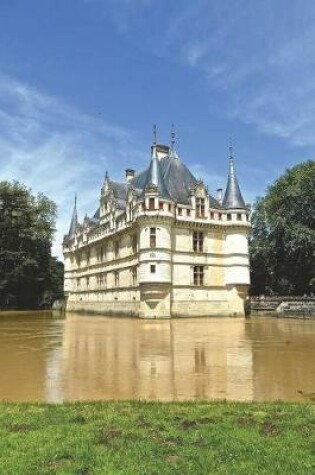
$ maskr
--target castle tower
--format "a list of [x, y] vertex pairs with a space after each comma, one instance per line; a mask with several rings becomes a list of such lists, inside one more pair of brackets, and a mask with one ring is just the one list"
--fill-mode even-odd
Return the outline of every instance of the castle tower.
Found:
[[234, 161], [232, 144], [230, 142], [229, 149], [229, 172], [226, 190], [223, 201], [223, 206], [226, 210], [227, 225], [225, 235], [225, 260], [226, 264], [225, 273], [225, 281], [227, 288], [231, 308], [233, 308], [233, 314], [243, 314], [244, 310], [244, 301], [247, 296], [250, 283], [248, 240], [250, 228], [248, 224], [248, 216], [249, 212], [242, 196], [236, 174], [234, 168]]
[[139, 229], [139, 274], [140, 296], [140, 317], [155, 318], [169, 318], [171, 314], [170, 301], [171, 303], [171, 281], [172, 283], [171, 260], [172, 224], [173, 219], [169, 209], [172, 201], [163, 179], [161, 168], [158, 157], [157, 146], [154, 142], [152, 149], [152, 156], [142, 194], [143, 202], [143, 213], [138, 217]]

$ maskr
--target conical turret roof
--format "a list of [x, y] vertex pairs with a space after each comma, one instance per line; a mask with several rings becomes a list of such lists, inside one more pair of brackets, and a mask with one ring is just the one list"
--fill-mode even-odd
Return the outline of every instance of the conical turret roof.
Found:
[[77, 206], [77, 198], [75, 195], [75, 200], [74, 207], [71, 220], [69, 231], [68, 235], [70, 239], [74, 237], [78, 223]]
[[223, 201], [223, 207], [227, 209], [242, 209], [246, 207], [244, 200], [242, 196], [238, 182], [234, 169], [233, 156], [231, 155], [229, 159], [230, 164], [229, 165], [229, 173], [227, 185]]
[[171, 199], [170, 195], [165, 184], [160, 164], [157, 155], [156, 145], [153, 145], [152, 150], [152, 156], [149, 168], [146, 175], [146, 179], [143, 188], [143, 194], [146, 188], [153, 186], [157, 187], [159, 192], [160, 196], [166, 199]]

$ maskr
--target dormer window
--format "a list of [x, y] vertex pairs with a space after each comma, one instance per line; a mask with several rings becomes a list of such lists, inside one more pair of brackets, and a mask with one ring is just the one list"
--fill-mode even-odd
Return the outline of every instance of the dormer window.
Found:
[[149, 198], [149, 210], [154, 210], [155, 208], [155, 199], [153, 198]]
[[164, 209], [164, 203], [161, 201], [159, 201], [159, 209], [162, 210]]
[[205, 217], [205, 199], [203, 198], [196, 198], [196, 216], [197, 218], [201, 218]]

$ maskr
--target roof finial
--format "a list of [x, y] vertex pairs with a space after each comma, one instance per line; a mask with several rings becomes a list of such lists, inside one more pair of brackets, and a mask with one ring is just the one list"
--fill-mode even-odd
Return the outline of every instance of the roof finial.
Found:
[[173, 123], [171, 126], [171, 148], [174, 149], [175, 145], [175, 136], [176, 138], [175, 127]]
[[229, 158], [230, 162], [233, 162], [234, 158], [233, 148], [232, 137], [229, 137]]
[[176, 136], [175, 127], [173, 123], [171, 126], [171, 137], [170, 152], [170, 156], [173, 158], [177, 158], [176, 152], [175, 149], [175, 140]]
[[75, 193], [74, 206], [75, 210], [77, 207], [77, 193]]
[[156, 146], [157, 142], [157, 127], [155, 123], [153, 126], [153, 145]]

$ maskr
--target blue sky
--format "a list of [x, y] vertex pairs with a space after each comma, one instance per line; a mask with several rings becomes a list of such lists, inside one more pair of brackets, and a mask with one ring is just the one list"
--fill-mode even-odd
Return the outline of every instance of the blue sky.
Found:
[[149, 161], [153, 122], [158, 124], [158, 141], [168, 143], [171, 124], [175, 124], [177, 132], [177, 148], [182, 158], [196, 176], [204, 179], [212, 193], [226, 184], [228, 139], [233, 137], [237, 173], [245, 199], [249, 201], [264, 193], [268, 185], [289, 167], [315, 156], [315, 4], [313, 0], [32, 0], [0, 0], [0, 179], [19, 179], [35, 192], [42, 191], [58, 203], [59, 213], [54, 253], [61, 256], [61, 237], [68, 229], [74, 195], [77, 191], [80, 216], [94, 211], [98, 203], [100, 188], [106, 169], [113, 179], [123, 179], [125, 167], [143, 169]]

